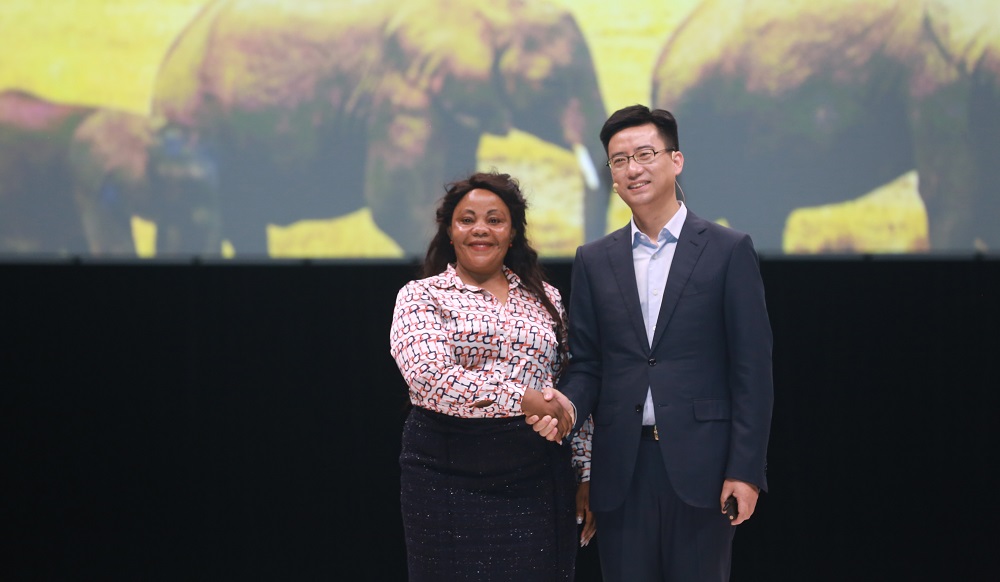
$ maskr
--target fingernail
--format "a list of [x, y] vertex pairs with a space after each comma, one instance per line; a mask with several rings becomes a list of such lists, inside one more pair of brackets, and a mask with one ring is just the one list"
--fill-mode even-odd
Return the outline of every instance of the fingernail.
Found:
[[581, 516], [577, 516], [576, 519], [576, 523], [579, 525], [583, 523], [583, 519]]

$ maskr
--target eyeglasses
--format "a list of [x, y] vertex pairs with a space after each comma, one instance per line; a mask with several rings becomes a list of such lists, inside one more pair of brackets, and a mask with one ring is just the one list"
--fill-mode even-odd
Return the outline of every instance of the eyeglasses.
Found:
[[621, 155], [616, 156], [608, 160], [607, 165], [614, 171], [620, 171], [626, 168], [630, 159], [634, 159], [637, 164], [646, 165], [650, 164], [659, 153], [674, 151], [678, 151], [677, 148], [667, 148], [657, 151], [650, 149], [646, 149], [639, 151], [632, 155], [627, 156]]

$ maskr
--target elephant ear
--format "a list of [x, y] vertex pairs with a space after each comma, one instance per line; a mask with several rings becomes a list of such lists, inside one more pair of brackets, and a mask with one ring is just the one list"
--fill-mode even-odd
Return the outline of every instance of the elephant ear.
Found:
[[[494, 83], [497, 52], [495, 44], [497, 25], [509, 26], [510, 22], [503, 19], [504, 10], [497, 10], [496, 4], [476, 0], [433, 9], [423, 5], [407, 2], [388, 20], [385, 30], [384, 53], [385, 76], [381, 96], [392, 100], [396, 110], [426, 110], [434, 106], [461, 125], [484, 132], [503, 134], [509, 130], [510, 124], [505, 105], [498, 98], [498, 89]], [[491, 9], [497, 12], [487, 17]]]
[[129, 112], [110, 110], [99, 110], [88, 117], [77, 129], [74, 135], [73, 156], [85, 155], [84, 165], [103, 174], [116, 173], [131, 182], [141, 182], [145, 176], [148, 148], [153, 142], [154, 127], [148, 118]]

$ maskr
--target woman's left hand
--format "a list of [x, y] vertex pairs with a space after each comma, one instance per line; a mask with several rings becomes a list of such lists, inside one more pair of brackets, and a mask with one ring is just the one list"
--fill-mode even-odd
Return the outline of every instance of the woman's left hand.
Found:
[[584, 526], [581, 532], [580, 539], [580, 547], [587, 546], [596, 533], [596, 519], [589, 506], [590, 482], [579, 482], [576, 497], [576, 511], [577, 523]]

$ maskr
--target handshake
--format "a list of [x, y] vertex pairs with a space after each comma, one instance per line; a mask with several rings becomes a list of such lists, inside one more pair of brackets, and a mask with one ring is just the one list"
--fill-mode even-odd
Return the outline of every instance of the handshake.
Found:
[[521, 402], [526, 422], [541, 436], [552, 442], [560, 442], [568, 436], [574, 426], [576, 418], [575, 408], [565, 395], [553, 388], [546, 388], [543, 392], [531, 389], [526, 390]]

